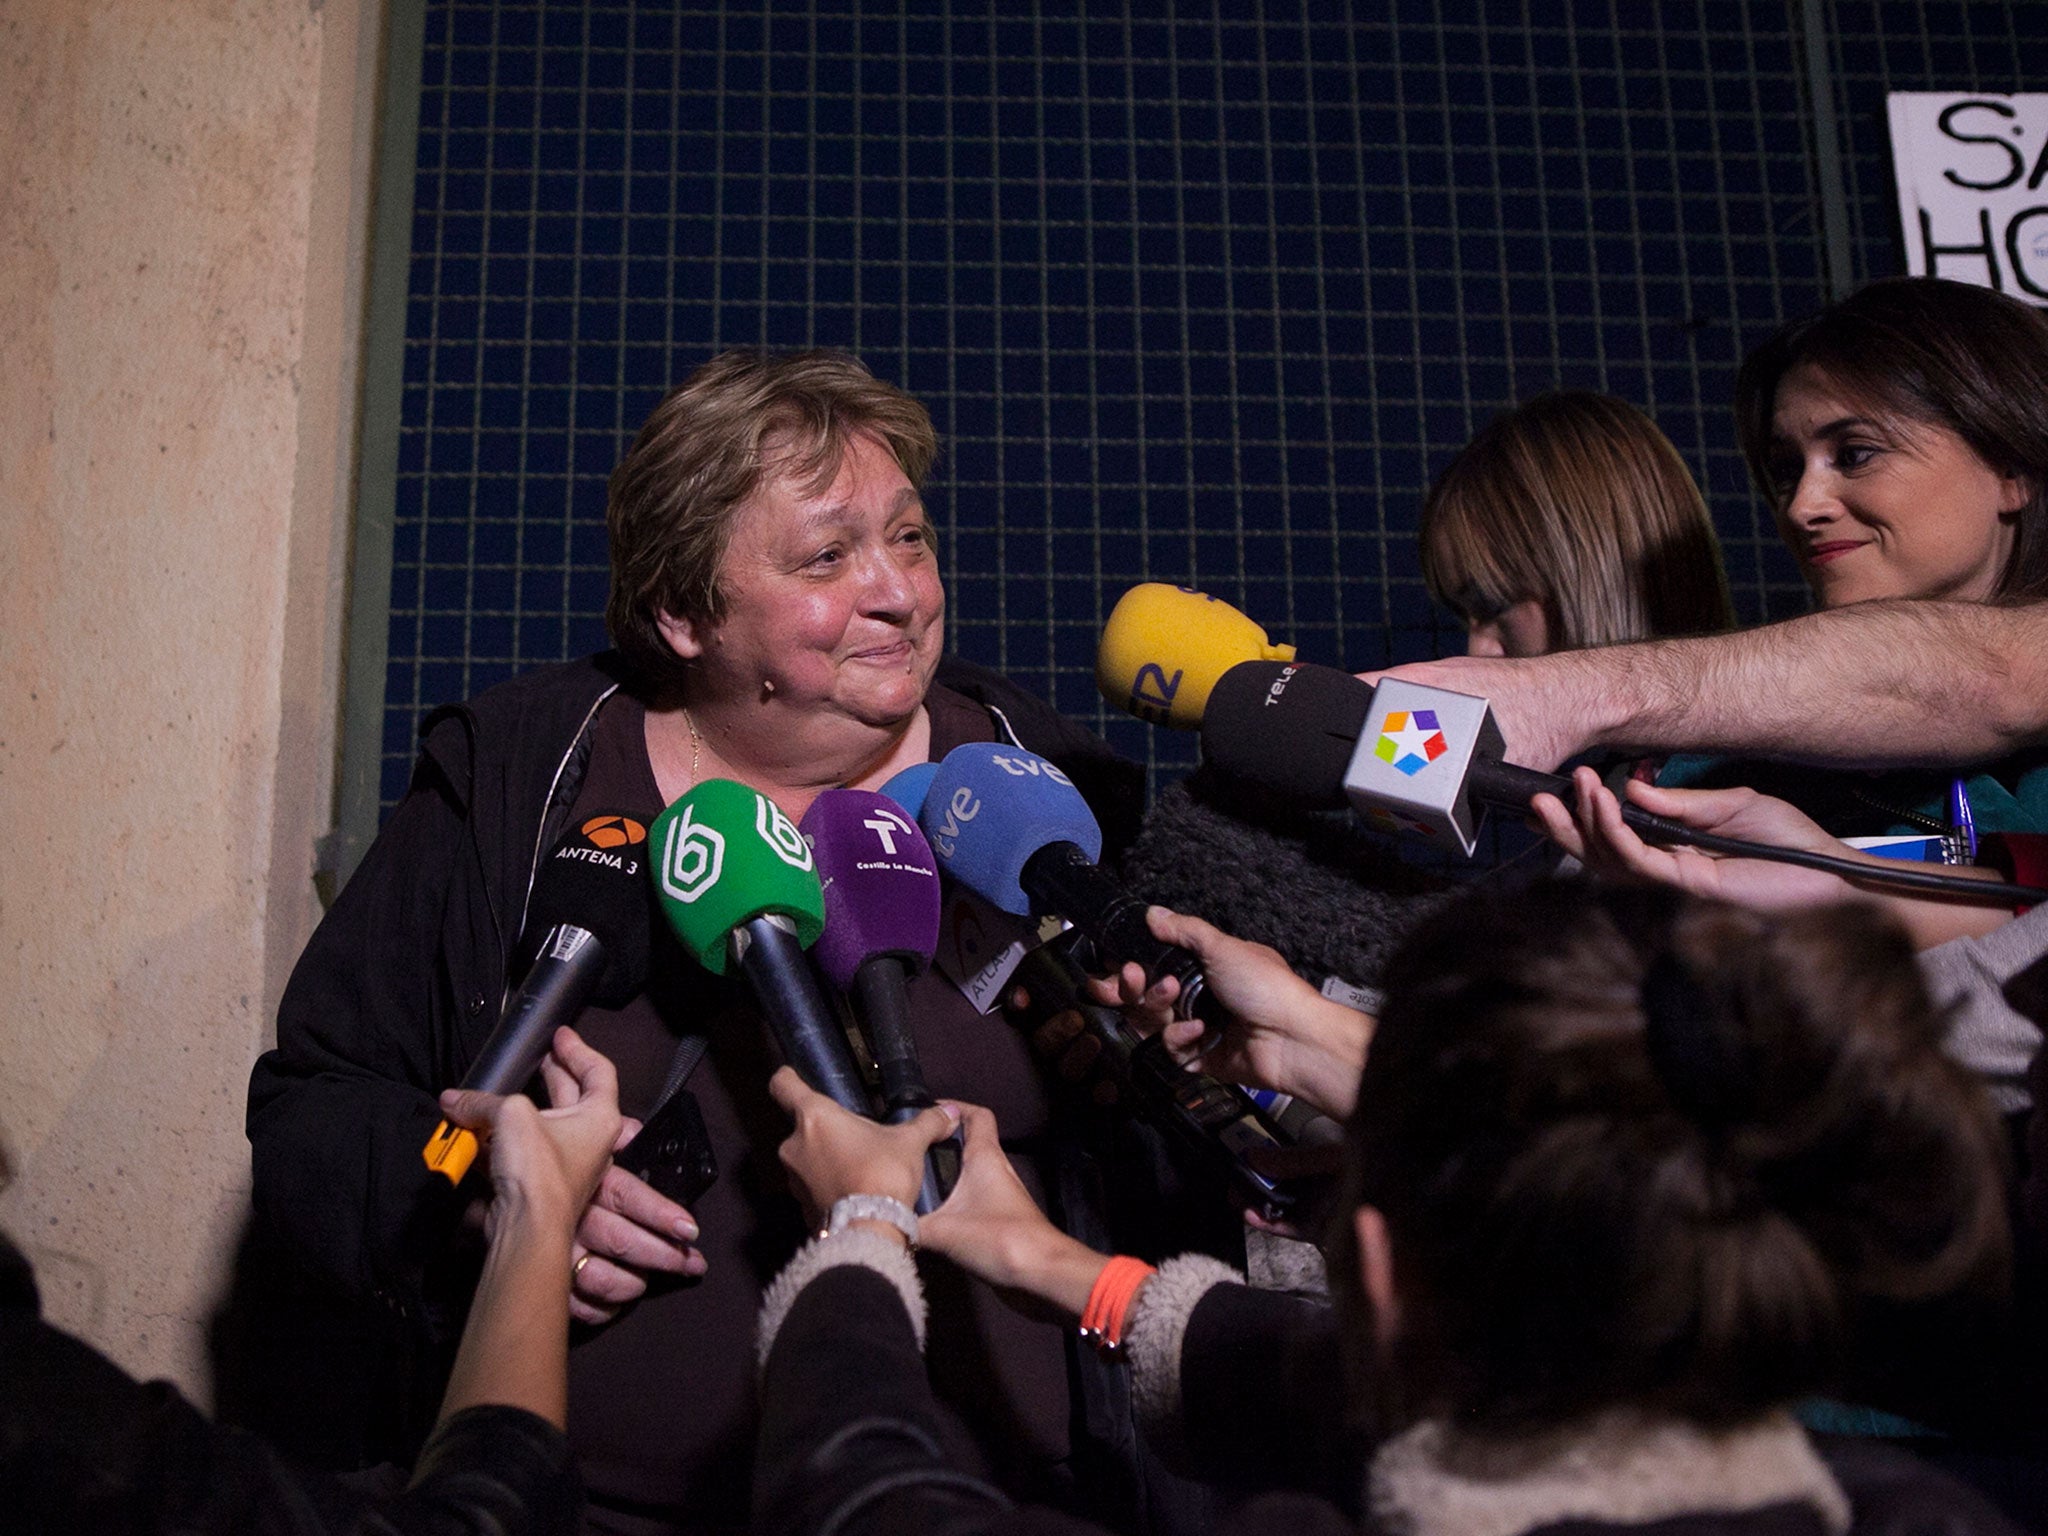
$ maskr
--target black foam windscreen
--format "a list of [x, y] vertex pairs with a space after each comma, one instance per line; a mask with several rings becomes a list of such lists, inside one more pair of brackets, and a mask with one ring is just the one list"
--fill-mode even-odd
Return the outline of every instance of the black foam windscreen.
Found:
[[1232, 667], [1217, 681], [1204, 712], [1201, 735], [1205, 760], [1235, 784], [1263, 789], [1305, 807], [1338, 808], [1347, 805], [1344, 778], [1371, 707], [1373, 688], [1341, 670], [1312, 664], [1251, 661]]
[[571, 924], [591, 931], [603, 946], [605, 965], [590, 1003], [613, 1008], [621, 1007], [644, 987], [650, 966], [655, 918], [654, 887], [648, 875], [647, 825], [623, 813], [601, 812], [581, 818], [542, 862], [534, 879], [521, 946], [522, 965], [527, 963], [545, 936], [558, 924]]

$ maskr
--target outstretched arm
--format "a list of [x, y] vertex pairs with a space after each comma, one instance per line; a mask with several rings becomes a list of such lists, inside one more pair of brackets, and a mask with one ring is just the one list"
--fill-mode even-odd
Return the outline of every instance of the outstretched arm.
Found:
[[488, 1132], [492, 1197], [485, 1221], [488, 1253], [442, 1407], [442, 1423], [470, 1406], [503, 1404], [527, 1409], [561, 1428], [566, 1418], [566, 1362], [572, 1235], [606, 1168], [620, 1127], [615, 1071], [607, 1059], [563, 1027], [542, 1067], [552, 1107], [544, 1111], [525, 1098], [449, 1090], [440, 1107], [457, 1124]]
[[[1933, 895], [1922, 896], [1855, 882], [1840, 875], [1756, 858], [1720, 855], [1681, 845], [1664, 847], [1647, 844], [1622, 819], [1621, 803], [1588, 767], [1575, 770], [1576, 810], [1567, 810], [1555, 795], [1538, 795], [1531, 806], [1550, 838], [1594, 871], [1611, 877], [1655, 882], [1766, 912], [1822, 905], [1859, 898], [1881, 903], [1907, 931], [1918, 950], [1991, 931], [2011, 919], [2009, 908]], [[1626, 788], [1631, 802], [1697, 830], [1760, 843], [1825, 854], [1878, 869], [1897, 868], [1896, 862], [1839, 842], [1789, 803], [1744, 787], [1721, 790], [1668, 790], [1632, 781]], [[1965, 868], [1943, 873], [1995, 881], [1994, 871]]]
[[1888, 765], [1985, 761], [2048, 737], [2048, 603], [2010, 608], [1970, 603], [1895, 600], [1857, 604], [1735, 634], [1643, 643], [1524, 659], [1454, 658], [1360, 675], [1369, 681], [1392, 676], [1489, 698], [1514, 763], [1550, 770], [1578, 753], [1600, 748], [1644, 752], [1706, 749], [1830, 764]]

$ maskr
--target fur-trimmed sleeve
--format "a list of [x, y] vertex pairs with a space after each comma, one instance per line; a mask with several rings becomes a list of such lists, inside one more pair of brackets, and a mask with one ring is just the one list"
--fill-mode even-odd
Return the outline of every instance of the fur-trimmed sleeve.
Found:
[[798, 1295], [817, 1276], [839, 1265], [856, 1265], [873, 1270], [894, 1286], [904, 1306], [920, 1353], [925, 1345], [927, 1309], [914, 1258], [901, 1244], [879, 1232], [850, 1228], [833, 1235], [815, 1237], [796, 1253], [765, 1291], [757, 1325], [757, 1370], [765, 1369], [773, 1344]]
[[1244, 1277], [1218, 1260], [1198, 1253], [1168, 1258], [1137, 1292], [1125, 1329], [1124, 1344], [1130, 1367], [1133, 1402], [1145, 1431], [1162, 1450], [1185, 1461], [1185, 1443], [1180, 1424], [1182, 1403], [1181, 1363], [1188, 1322], [1198, 1304], [1216, 1285], [1244, 1285]]

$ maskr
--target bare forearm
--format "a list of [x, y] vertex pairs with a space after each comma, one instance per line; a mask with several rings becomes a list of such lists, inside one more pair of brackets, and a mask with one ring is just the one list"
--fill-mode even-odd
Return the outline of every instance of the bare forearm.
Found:
[[1858, 605], [1724, 637], [1664, 642], [1557, 658], [1592, 725], [1591, 745], [1650, 751], [1708, 748], [1825, 763], [1885, 764], [1984, 760], [2048, 734], [2048, 607], [1997, 609], [1975, 604], [1888, 602]]
[[1026, 1228], [1005, 1244], [1001, 1259], [1001, 1273], [989, 1277], [998, 1287], [1026, 1294], [1078, 1319], [1084, 1310], [1093, 1287], [1109, 1258], [1046, 1223]]
[[1284, 1068], [1275, 1075], [1283, 1080], [1272, 1085], [1298, 1098], [1340, 1122], [1348, 1119], [1354, 1107], [1371, 1037], [1376, 1026], [1374, 1018], [1312, 993], [1297, 1018]]
[[566, 1217], [524, 1212], [508, 1217], [496, 1228], [440, 1412], [443, 1420], [465, 1408], [482, 1404], [502, 1404], [526, 1409], [560, 1427], [566, 1418], [566, 1360], [572, 1225]]

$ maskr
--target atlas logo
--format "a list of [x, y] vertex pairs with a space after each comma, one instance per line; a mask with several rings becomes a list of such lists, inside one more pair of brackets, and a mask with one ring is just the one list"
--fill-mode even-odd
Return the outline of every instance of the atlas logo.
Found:
[[669, 824], [661, 854], [658, 878], [663, 893], [685, 904], [693, 903], [717, 884], [722, 872], [725, 836], [711, 826], [693, 823], [694, 806], [687, 806], [681, 816]]
[[580, 826], [579, 831], [592, 846], [602, 849], [612, 849], [644, 843], [647, 835], [646, 827], [634, 819], [618, 814], [607, 814], [591, 818]]
[[1392, 711], [1386, 716], [1382, 731], [1375, 748], [1375, 755], [1405, 775], [1413, 776], [1449, 750], [1434, 710]]
[[786, 863], [801, 871], [813, 871], [814, 861], [810, 847], [798, 829], [768, 797], [756, 791], [757, 805], [756, 830], [768, 847]]

